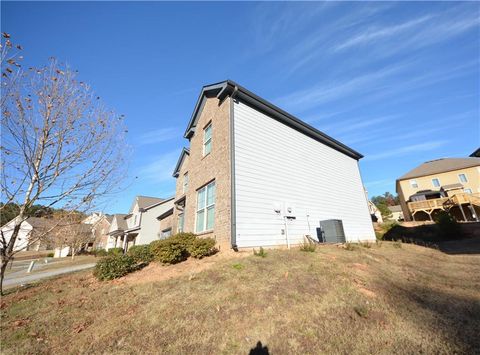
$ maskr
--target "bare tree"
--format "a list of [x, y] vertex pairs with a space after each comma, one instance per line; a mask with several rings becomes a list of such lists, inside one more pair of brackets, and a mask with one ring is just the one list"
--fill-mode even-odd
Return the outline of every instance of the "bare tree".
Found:
[[73, 261], [77, 253], [87, 246], [89, 243], [93, 243], [94, 239], [93, 231], [91, 225], [82, 223], [82, 220], [85, 216], [79, 213], [66, 213], [68, 214], [56, 215], [57, 219], [63, 221], [52, 232], [53, 245], [61, 250], [65, 247], [68, 247]]
[[[86, 211], [94, 207], [95, 202], [113, 193], [124, 176], [126, 144], [123, 117], [105, 108], [100, 99], [84, 82], [78, 81], [77, 72], [51, 58], [45, 67], [22, 70], [10, 61], [2, 62], [2, 72], [7, 73], [2, 84], [1, 121], [1, 169], [0, 186], [4, 203], [16, 202], [20, 207], [18, 216], [12, 224], [11, 232], [0, 236], [1, 269], [0, 286], [1, 292], [6, 267], [17, 251], [15, 245], [21, 225], [29, 216], [29, 209], [37, 202], [49, 207], [59, 206], [66, 211]], [[44, 236], [38, 235], [27, 243], [35, 243]], [[52, 233], [53, 228], [42, 234]]]

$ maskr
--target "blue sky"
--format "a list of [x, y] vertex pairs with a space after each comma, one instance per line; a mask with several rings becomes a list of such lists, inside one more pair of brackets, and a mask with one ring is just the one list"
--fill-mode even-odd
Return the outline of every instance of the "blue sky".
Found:
[[173, 193], [175, 183], [171, 174], [182, 147], [189, 143], [182, 137], [201, 87], [227, 78], [235, 81], [365, 155], [360, 164], [363, 179], [370, 196], [394, 190], [395, 179], [423, 161], [444, 157], [465, 157], [480, 145], [479, 79], [480, 75], [480, 4], [473, 2], [269, 3], [246, 3], [76, 2], [1, 2], [1, 30], [10, 33], [15, 41], [24, 47], [24, 65], [43, 65], [51, 55], [79, 70], [81, 79], [89, 83], [108, 105], [127, 117], [128, 139], [134, 150], [124, 191], [107, 204], [106, 212], [119, 213], [127, 211], [135, 195], [168, 196]]

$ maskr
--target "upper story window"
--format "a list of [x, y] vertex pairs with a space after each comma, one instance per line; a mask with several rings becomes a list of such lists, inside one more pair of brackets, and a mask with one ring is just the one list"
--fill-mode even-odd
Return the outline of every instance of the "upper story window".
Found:
[[177, 231], [178, 233], [182, 233], [184, 230], [184, 212], [183, 212], [179, 214], [178, 217]]
[[137, 224], [137, 216], [135, 213], [134, 217], [134, 221], [133, 226], [136, 226]]
[[418, 188], [418, 185], [416, 180], [415, 179], [411, 179], [413, 180], [410, 180], [410, 184], [412, 188]]
[[212, 230], [214, 226], [215, 195], [216, 189], [215, 185], [215, 181], [213, 181], [197, 191], [197, 201], [196, 224], [196, 233], [205, 231]]
[[184, 194], [186, 192], [188, 188], [188, 184], [189, 180], [188, 177], [188, 173], [185, 173], [183, 177], [183, 183], [182, 190]]
[[464, 192], [468, 194], [472, 194], [472, 189], [468, 188], [466, 188], [465, 187]]
[[468, 181], [466, 176], [467, 175], [463, 173], [458, 175], [460, 182], [465, 183], [469, 182]]
[[440, 187], [440, 182], [438, 178], [433, 178], [432, 181], [432, 185], [435, 187]]
[[211, 151], [212, 137], [212, 125], [210, 122], [204, 129], [203, 149], [203, 154], [204, 156], [208, 155]]

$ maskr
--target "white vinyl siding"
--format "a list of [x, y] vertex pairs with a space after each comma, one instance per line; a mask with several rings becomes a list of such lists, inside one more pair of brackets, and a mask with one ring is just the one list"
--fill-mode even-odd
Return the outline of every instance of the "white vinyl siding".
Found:
[[212, 136], [212, 124], [210, 123], [205, 127], [204, 132], [203, 151], [203, 155], [205, 156], [211, 152]]
[[197, 201], [196, 224], [196, 233], [212, 230], [214, 226], [215, 197], [215, 180], [204, 187], [198, 190], [197, 195]]
[[[304, 235], [308, 234], [316, 238], [316, 229], [320, 224], [320, 220], [333, 219], [342, 219], [347, 241], [375, 240], [374, 233], [357, 161], [257, 111], [241, 102], [237, 102], [234, 107], [235, 180], [236, 242], [238, 247], [247, 247], [285, 245], [287, 232], [291, 245], [301, 243]], [[287, 206], [292, 208], [292, 215], [297, 219], [291, 219], [286, 222], [282, 216]], [[277, 214], [275, 210], [283, 210]]]

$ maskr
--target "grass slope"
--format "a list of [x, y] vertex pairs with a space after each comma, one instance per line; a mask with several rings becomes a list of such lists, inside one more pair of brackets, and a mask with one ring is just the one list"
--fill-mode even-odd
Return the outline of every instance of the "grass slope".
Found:
[[183, 276], [165, 281], [134, 284], [114, 282], [100, 283], [94, 280], [89, 273], [81, 273], [53, 280], [2, 298], [2, 353], [129, 353], [204, 354], [209, 353], [246, 354], [260, 342], [272, 353], [304, 353], [308, 354], [331, 353], [473, 353], [480, 348], [480, 255], [452, 256], [426, 248], [384, 242], [380, 245], [354, 247], [352, 251], [328, 245], [311, 252], [270, 250], [265, 258], [253, 256], [234, 260], [225, 260], [193, 276]]

